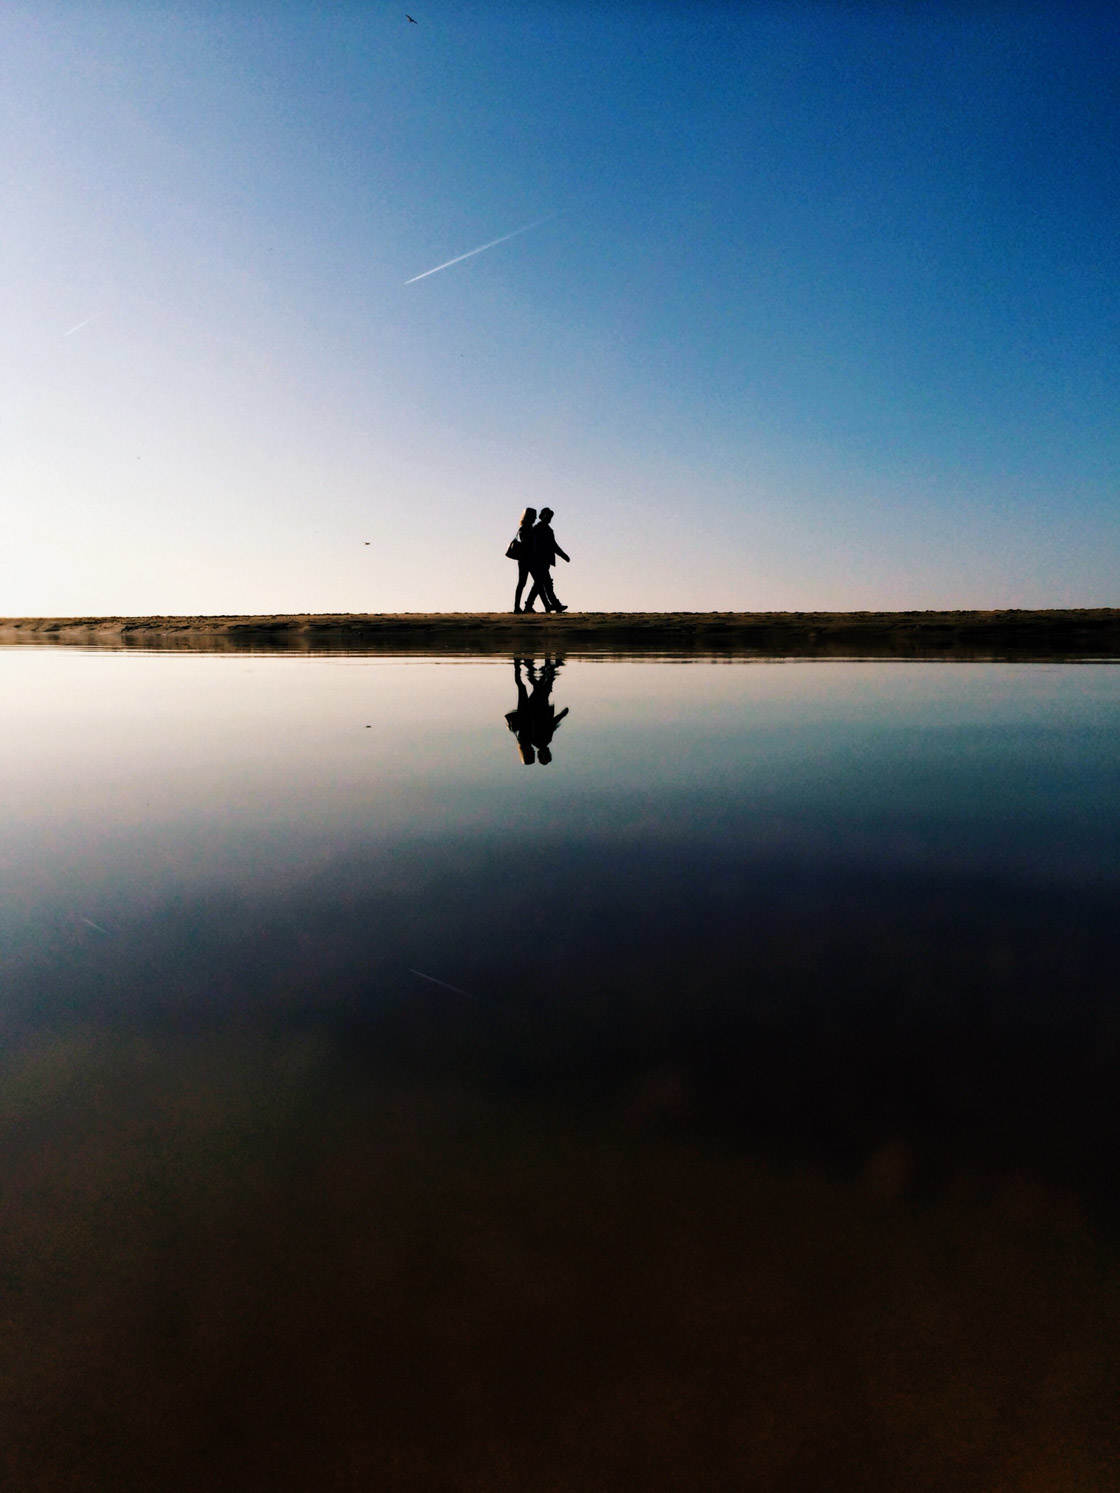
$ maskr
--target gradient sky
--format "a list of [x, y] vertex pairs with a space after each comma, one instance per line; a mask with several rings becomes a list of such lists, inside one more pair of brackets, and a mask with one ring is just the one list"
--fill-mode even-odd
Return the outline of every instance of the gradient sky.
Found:
[[[572, 564], [557, 577], [561, 596], [579, 610], [1116, 605], [1120, 599], [1120, 14], [1114, 5], [517, 3], [58, 3], [16, 1], [0, 17], [3, 78], [0, 614], [492, 610], [510, 606], [514, 568], [502, 555], [522, 506], [550, 504]], [[426, 271], [532, 223], [534, 227], [422, 279]]]

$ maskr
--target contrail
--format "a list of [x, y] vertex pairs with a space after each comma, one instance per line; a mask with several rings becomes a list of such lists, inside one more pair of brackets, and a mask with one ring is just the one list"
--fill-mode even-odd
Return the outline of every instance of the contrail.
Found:
[[471, 993], [464, 990], [439, 978], [428, 975], [416, 969], [410, 967], [409, 972], [437, 986], [472, 999]]
[[528, 231], [556, 217], [558, 215], [553, 213], [544, 217], [460, 255], [403, 282], [406, 285], [414, 283], [449, 267], [472, 257]]
[[92, 322], [101, 313], [95, 313], [80, 322], [67, 331], [62, 334], [63, 337], [69, 337]]

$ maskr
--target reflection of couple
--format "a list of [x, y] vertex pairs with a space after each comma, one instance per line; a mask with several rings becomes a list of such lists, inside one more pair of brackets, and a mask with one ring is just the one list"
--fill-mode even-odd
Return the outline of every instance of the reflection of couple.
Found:
[[553, 511], [548, 507], [541, 509], [539, 519], [535, 508], [526, 508], [521, 518], [517, 534], [518, 548], [516, 555], [518, 566], [518, 578], [515, 592], [514, 613], [521, 613], [521, 598], [528, 577], [532, 575], [533, 585], [524, 608], [524, 612], [534, 612], [534, 601], [540, 596], [545, 611], [563, 612], [568, 608], [559, 601], [553, 588], [551, 570], [558, 556], [567, 562], [570, 558], [558, 545], [551, 527]]
[[[552, 759], [550, 743], [557, 728], [569, 711], [566, 707], [557, 714], [550, 698], [551, 690], [557, 673], [563, 662], [562, 658], [554, 660], [546, 656], [538, 674], [534, 660], [513, 658], [514, 674], [517, 690], [517, 707], [506, 715], [508, 729], [515, 734], [523, 765], [531, 765], [535, 761], [546, 766]], [[523, 667], [532, 690], [527, 689], [522, 672]]]

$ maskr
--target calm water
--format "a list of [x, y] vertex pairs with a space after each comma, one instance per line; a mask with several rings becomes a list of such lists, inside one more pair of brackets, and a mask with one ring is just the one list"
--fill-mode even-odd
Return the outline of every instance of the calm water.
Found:
[[512, 660], [152, 654], [14, 647], [0, 652], [6, 724], [0, 743], [5, 802], [0, 884], [4, 1025], [10, 1035], [65, 1027], [196, 1030], [234, 1022], [333, 1023], [356, 1043], [428, 1055], [518, 1085], [566, 1084], [586, 1097], [648, 1070], [687, 1074], [690, 1124], [776, 1148], [858, 1155], [881, 1137], [902, 1134], [937, 1155], [967, 1140], [1066, 1171], [1089, 1165], [1088, 1131], [1107, 1124], [1120, 1026], [1115, 1008], [1120, 827], [1120, 669], [1110, 665], [571, 660], [523, 667], [521, 695]]
[[496, 660], [128, 653], [1, 649], [3, 829], [0, 844], [0, 1317], [0, 1475], [13, 1489], [254, 1489], [728, 1488], [861, 1491], [1114, 1487], [1120, 1296], [1118, 927], [1120, 669], [1108, 666], [570, 660], [558, 668]]

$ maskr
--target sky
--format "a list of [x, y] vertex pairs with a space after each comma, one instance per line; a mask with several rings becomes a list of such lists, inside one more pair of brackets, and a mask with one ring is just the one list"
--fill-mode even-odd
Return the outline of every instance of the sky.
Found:
[[560, 596], [575, 610], [771, 610], [1118, 605], [1120, 595], [1120, 10], [1086, 3], [707, 3], [415, 0], [410, 13], [394, 3], [8, 2], [0, 19], [0, 307], [0, 615], [508, 610], [516, 573], [503, 553], [524, 505], [555, 508]]

